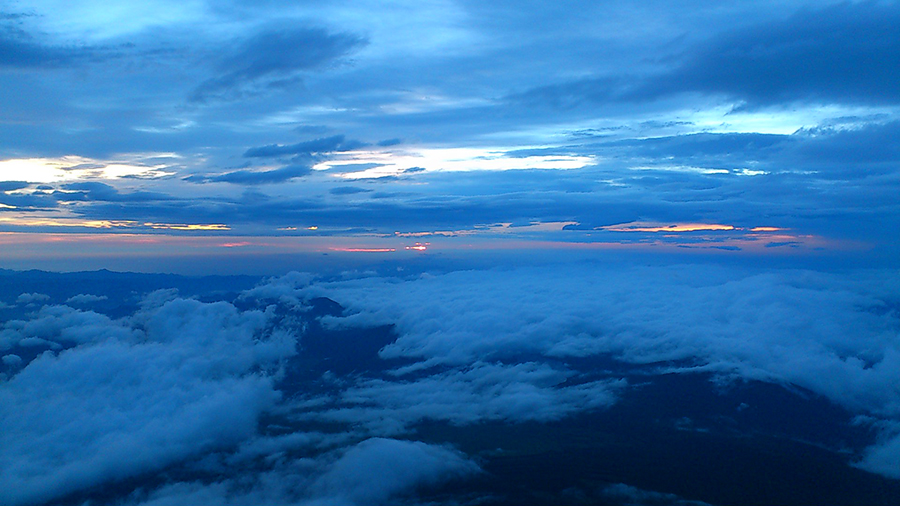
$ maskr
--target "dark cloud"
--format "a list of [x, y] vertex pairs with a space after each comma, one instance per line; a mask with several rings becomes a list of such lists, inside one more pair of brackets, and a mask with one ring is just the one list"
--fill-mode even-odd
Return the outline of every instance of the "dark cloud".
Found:
[[237, 184], [255, 185], [279, 183], [306, 176], [310, 174], [313, 170], [307, 165], [289, 165], [278, 169], [270, 170], [240, 170], [217, 175], [207, 176], [191, 176], [184, 179], [195, 183], [222, 182]]
[[795, 136], [799, 142], [795, 143], [791, 152], [795, 163], [805, 163], [811, 166], [826, 166], [839, 170], [844, 174], [864, 174], [863, 167], [870, 169], [880, 165], [895, 173], [897, 164], [900, 160], [900, 120], [882, 124], [870, 123], [854, 128], [839, 128], [822, 127], [800, 130]]
[[310, 156], [314, 154], [345, 151], [356, 149], [365, 145], [358, 141], [351, 140], [347, 141], [344, 135], [333, 136], [306, 141], [291, 145], [280, 145], [276, 144], [253, 148], [248, 149], [243, 156], [250, 158], [259, 157], [263, 158], [268, 157], [297, 156]]
[[644, 103], [684, 93], [724, 94], [751, 107], [779, 105], [800, 102], [860, 104], [894, 104], [900, 102], [896, 70], [900, 65], [900, 33], [895, 29], [900, 22], [900, 5], [892, 2], [849, 2], [818, 9], [804, 9], [787, 18], [724, 32], [670, 57], [676, 62], [671, 70], [656, 74], [611, 75], [537, 87], [509, 97], [516, 102], [571, 110], [588, 103]]
[[79, 60], [81, 53], [76, 49], [44, 45], [19, 29], [8, 26], [4, 27], [0, 26], [0, 69], [28, 69], [55, 68], [70, 65]]
[[0, 192], [6, 192], [13, 191], [21, 189], [26, 188], [31, 184], [23, 181], [0, 181]]
[[768, 105], [800, 101], [879, 104], [900, 102], [900, 90], [896, 85], [900, 60], [900, 5], [894, 2], [847, 2], [814, 10], [805, 9], [785, 20], [735, 31], [713, 39], [685, 57], [686, 61], [673, 73], [665, 76], [638, 93], [656, 94], [689, 91], [724, 93], [746, 101], [751, 105]]
[[192, 93], [192, 99], [196, 101], [222, 96], [246, 86], [265, 82], [267, 86], [278, 86], [296, 82], [298, 72], [321, 68], [365, 44], [365, 40], [357, 36], [344, 33], [335, 34], [319, 28], [295, 27], [275, 27], [266, 29], [236, 44], [218, 64], [219, 76], [205, 81]]
[[111, 202], [141, 202], [170, 200], [173, 198], [163, 193], [155, 192], [138, 191], [127, 193], [122, 193], [114, 187], [105, 183], [93, 181], [69, 183], [62, 186], [64, 192], [54, 192], [53, 196], [60, 201], [84, 201], [88, 202], [92, 201]]
[[361, 193], [366, 193], [374, 191], [372, 190], [358, 187], [350, 186], [342, 186], [329, 190], [329, 193], [336, 195], [349, 195]]

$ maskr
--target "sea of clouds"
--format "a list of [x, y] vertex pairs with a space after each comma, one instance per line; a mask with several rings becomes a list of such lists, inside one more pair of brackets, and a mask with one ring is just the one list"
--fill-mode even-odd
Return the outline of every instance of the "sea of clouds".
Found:
[[[661, 373], [712, 373], [717, 382], [757, 380], [808, 390], [844, 407], [882, 436], [855, 459], [855, 467], [900, 479], [900, 273], [884, 270], [833, 272], [740, 269], [701, 265], [646, 267], [574, 264], [449, 272], [405, 277], [369, 275], [334, 280], [297, 272], [267, 280], [231, 300], [203, 301], [167, 289], [144, 295], [137, 311], [117, 319], [90, 309], [92, 303], [109, 303], [103, 294], [79, 294], [57, 302], [42, 294], [25, 292], [5, 305], [22, 313], [0, 326], [0, 352], [5, 372], [0, 387], [0, 489], [4, 505], [37, 505], [135, 480], [119, 499], [125, 503], [149, 505], [186, 504], [388, 504], [419, 489], [480, 474], [478, 460], [451, 447], [417, 441], [412, 427], [426, 420], [462, 426], [486, 422], [548, 422], [613, 405], [629, 393], [630, 383], [617, 371], [588, 369], [575, 359], [607, 357], [620, 364]], [[378, 352], [385, 368], [341, 376], [329, 371], [309, 383], [286, 382], [293, 362], [303, 358], [311, 300], [326, 296], [346, 308], [341, 315], [322, 316], [317, 322], [327, 329], [348, 331], [392, 324], [397, 338]]]

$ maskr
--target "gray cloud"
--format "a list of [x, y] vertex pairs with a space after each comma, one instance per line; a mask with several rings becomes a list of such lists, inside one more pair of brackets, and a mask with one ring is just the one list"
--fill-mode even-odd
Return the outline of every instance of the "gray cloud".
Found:
[[278, 169], [268, 170], [238, 170], [217, 175], [203, 176], [191, 176], [184, 179], [188, 181], [196, 183], [223, 182], [236, 184], [255, 185], [280, 183], [309, 175], [312, 171], [310, 167], [306, 165], [289, 165]]
[[245, 157], [279, 157], [287, 155], [298, 156], [310, 156], [314, 154], [347, 151], [355, 149], [364, 145], [360, 142], [351, 140], [347, 141], [344, 135], [336, 135], [330, 137], [320, 138], [291, 145], [270, 145], [248, 149], [244, 154]]
[[85, 182], [69, 183], [62, 186], [65, 192], [54, 192], [52, 196], [61, 201], [94, 201], [117, 202], [141, 202], [165, 200], [169, 200], [172, 198], [164, 193], [154, 192], [138, 191], [127, 193], [122, 193], [114, 187], [105, 183], [94, 181], [87, 181]]
[[104, 295], [100, 296], [91, 294], [78, 294], [73, 296], [66, 300], [66, 304], [72, 304], [87, 305], [108, 300], [108, 297]]
[[0, 192], [6, 192], [13, 191], [21, 189], [26, 188], [31, 184], [23, 181], [2, 181], [0, 184]]
[[678, 70], [654, 83], [642, 94], [693, 90], [731, 94], [753, 105], [770, 105], [798, 100], [830, 102], [879, 103], [897, 103], [900, 99], [896, 85], [896, 69], [900, 62], [900, 35], [895, 28], [900, 22], [900, 7], [895, 3], [863, 2], [851, 3], [847, 2], [818, 9], [804, 9], [787, 19], [732, 32], [715, 38], [690, 56]]
[[[401, 441], [390, 439], [374, 438], [362, 442], [345, 453], [320, 477], [311, 485], [316, 497], [314, 504], [342, 504], [353, 505], [384, 504], [397, 493], [418, 486], [440, 483], [450, 479], [474, 474], [479, 471], [478, 466], [459, 453], [445, 448], [431, 446], [420, 442]], [[373, 468], [388, 471], [384, 473], [372, 473]]]
[[[468, 425], [489, 421], [502, 421], [514, 423], [529, 421], [547, 422], [560, 419], [578, 412], [610, 406], [616, 401], [615, 392], [626, 384], [623, 380], [579, 382], [570, 381], [578, 373], [553, 368], [545, 364], [529, 363], [507, 365], [476, 362], [470, 366], [412, 381], [386, 381], [377, 379], [362, 381], [342, 394], [342, 407], [316, 415], [321, 419], [362, 424], [379, 434], [391, 434], [402, 433], [415, 424], [427, 420], [446, 421], [455, 425]], [[568, 380], [575, 385], [563, 386]]]
[[340, 187], [333, 188], [328, 192], [334, 195], [352, 195], [362, 193], [368, 193], [374, 191], [372, 190], [358, 187], [354, 186], [342, 186]]
[[148, 499], [135, 503], [140, 506], [174, 506], [180, 504], [202, 504], [211, 506], [237, 504], [278, 504], [296, 506], [323, 506], [327, 505], [358, 506], [391, 504], [397, 496], [402, 496], [416, 489], [431, 486], [480, 473], [478, 466], [460, 453], [451, 449], [417, 442], [378, 438], [372, 438], [360, 442], [334, 454], [316, 459], [298, 459], [279, 462], [273, 470], [259, 474], [253, 479], [243, 478], [206, 484], [198, 482], [172, 484], [153, 492]]
[[28, 69], [55, 68], [70, 65], [82, 58], [83, 52], [78, 49], [44, 45], [19, 29], [8, 26], [4, 27], [0, 26], [0, 69]]
[[897, 91], [895, 70], [900, 62], [900, 37], [894, 28], [900, 21], [900, 8], [895, 3], [855, 2], [800, 10], [786, 19], [762, 22], [717, 34], [670, 57], [676, 63], [666, 72], [625, 75], [609, 75], [538, 87], [510, 96], [514, 101], [565, 109], [576, 108], [589, 103], [612, 104], [616, 102], [640, 104], [683, 93], [723, 94], [754, 107], [800, 102], [866, 104], [896, 104], [900, 99]]
[[16, 302], [18, 304], [24, 304], [24, 305], [48, 302], [51, 299], [48, 295], [40, 293], [22, 293], [17, 297]]

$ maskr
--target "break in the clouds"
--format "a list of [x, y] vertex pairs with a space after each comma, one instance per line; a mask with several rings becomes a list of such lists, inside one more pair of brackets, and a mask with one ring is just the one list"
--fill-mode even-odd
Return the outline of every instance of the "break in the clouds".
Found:
[[[605, 237], [602, 227], [631, 223], [706, 223], [746, 230], [763, 227], [787, 232], [765, 240], [745, 234], [711, 238], [702, 249], [767, 255], [781, 250], [747, 245], [788, 245], [796, 252], [871, 252], [870, 261], [886, 261], [896, 244], [898, 171], [896, 70], [900, 41], [895, 30], [900, 10], [897, 2], [724, 2], [716, 6], [654, 2], [651, 8], [623, 3], [572, 2], [556, 6], [464, 2], [315, 5], [193, 2], [176, 8], [164, 2], [107, 9], [82, 1], [63, 9], [43, 0], [29, 6], [5, 5], [2, 19], [4, 123], [0, 124], [0, 227], [7, 232], [94, 233], [116, 231], [145, 234], [161, 230], [145, 224], [182, 225], [187, 236], [201, 230], [251, 237], [337, 235], [357, 241], [357, 249], [405, 249], [407, 243], [375, 244], [370, 238], [406, 234], [461, 232], [498, 240], [513, 237], [521, 243], [620, 244], [623, 236]], [[495, 233], [506, 225], [568, 223], [565, 229], [533, 235]], [[670, 240], [690, 251], [696, 240]]]

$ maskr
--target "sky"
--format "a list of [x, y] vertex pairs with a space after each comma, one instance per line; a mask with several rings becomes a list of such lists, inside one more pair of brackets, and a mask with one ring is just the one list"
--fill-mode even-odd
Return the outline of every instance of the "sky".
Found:
[[900, 3], [893, 1], [491, 1], [67, 0], [0, 0], [0, 503], [19, 506], [166, 505], [594, 504], [640, 506], [898, 504], [900, 495], [900, 83]]
[[[325, 254], [405, 259], [412, 253], [466, 256], [484, 252], [537, 251], [557, 256], [617, 252], [732, 258], [758, 262], [819, 260], [897, 266], [900, 231], [900, 87], [900, 6], [895, 2], [552, 2], [214, 2], [190, 1], [106, 2], [0, 2], [0, 259], [6, 268], [155, 270], [214, 273], [284, 273], [293, 259]], [[269, 256], [270, 262], [243, 262]]]

